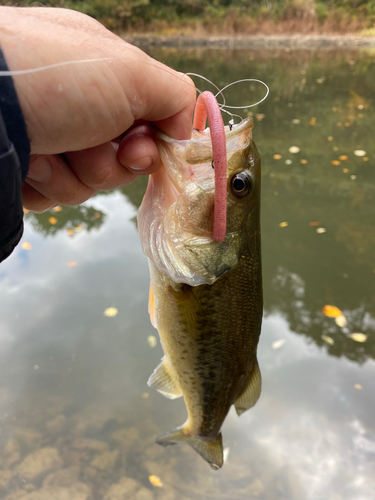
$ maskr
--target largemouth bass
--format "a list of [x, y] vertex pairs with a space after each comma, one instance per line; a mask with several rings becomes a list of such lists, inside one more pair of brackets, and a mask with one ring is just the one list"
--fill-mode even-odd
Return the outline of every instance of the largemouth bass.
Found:
[[214, 241], [212, 234], [214, 213], [215, 189], [212, 146], [209, 128], [202, 132], [194, 131], [190, 141], [176, 141], [158, 131], [156, 139], [164, 167], [150, 176], [148, 187], [138, 214], [138, 229], [143, 249], [149, 260], [151, 278], [149, 310], [152, 323], [158, 330], [165, 355], [147, 383], [169, 398], [184, 397], [188, 417], [184, 424], [158, 438], [157, 443], [166, 446], [182, 441], [188, 442], [215, 470], [223, 466], [223, 453], [221, 427], [232, 404], [238, 415], [252, 407], [259, 398], [261, 390], [261, 377], [257, 360], [257, 350], [262, 318], [262, 291], [260, 237], [260, 158], [252, 138], [253, 119], [249, 118], [232, 128], [225, 127], [227, 154], [227, 209], [226, 234], [223, 241]]

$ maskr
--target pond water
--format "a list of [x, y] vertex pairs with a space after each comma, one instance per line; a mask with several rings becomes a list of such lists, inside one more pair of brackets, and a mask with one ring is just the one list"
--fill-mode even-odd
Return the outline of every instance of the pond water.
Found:
[[[232, 409], [223, 427], [224, 446], [230, 449], [225, 467], [216, 473], [186, 444], [164, 449], [153, 442], [157, 436], [184, 422], [186, 414], [183, 400], [169, 401], [145, 384], [163, 354], [147, 312], [149, 278], [148, 267], [137, 236], [135, 218], [147, 181], [141, 178], [128, 187], [96, 196], [80, 207], [66, 207], [40, 215], [26, 214], [26, 228], [22, 242], [32, 245], [28, 250], [19, 245], [11, 257], [0, 266], [0, 498], [34, 500], [119, 500], [274, 499], [297, 500], [373, 500], [375, 487], [375, 191], [374, 108], [375, 55], [374, 51], [301, 51], [159, 50], [151, 55], [180, 70], [203, 74], [221, 87], [234, 80], [251, 77], [266, 81], [271, 90], [268, 100], [252, 109], [255, 119], [254, 138], [262, 158], [262, 246], [265, 310], [258, 355], [263, 378], [262, 396], [257, 405], [238, 419]], [[265, 90], [257, 84], [245, 84], [227, 91], [227, 103], [240, 106], [258, 100]], [[348, 323], [342, 327], [321, 311], [326, 304], [340, 307]], [[349, 337], [353, 332], [367, 335], [366, 342], [358, 342]], [[110, 307], [119, 312], [111, 317], [103, 313]], [[299, 147], [299, 153], [290, 153], [290, 147]]]

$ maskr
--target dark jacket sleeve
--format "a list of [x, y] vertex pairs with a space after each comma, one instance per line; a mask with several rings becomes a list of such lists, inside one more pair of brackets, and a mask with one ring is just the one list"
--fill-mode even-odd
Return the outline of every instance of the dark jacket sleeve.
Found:
[[[27, 173], [30, 149], [25, 123], [11, 76], [0, 76], [0, 262], [9, 256], [23, 235], [23, 213], [21, 187]], [[8, 69], [4, 56], [0, 47], [0, 71], [7, 71]]]

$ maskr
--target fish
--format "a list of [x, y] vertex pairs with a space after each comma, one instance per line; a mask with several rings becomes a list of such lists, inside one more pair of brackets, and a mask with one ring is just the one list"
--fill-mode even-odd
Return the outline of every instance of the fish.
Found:
[[202, 456], [214, 470], [220, 469], [224, 463], [221, 427], [232, 405], [239, 416], [256, 404], [261, 392], [261, 376], [257, 358], [257, 349], [261, 328], [263, 310], [260, 233], [260, 157], [252, 138], [253, 118], [247, 118], [237, 125], [224, 127], [227, 165], [226, 180], [226, 223], [225, 236], [220, 242], [213, 239], [215, 203], [215, 172], [213, 144], [210, 128], [193, 131], [191, 140], [174, 140], [157, 130], [155, 137], [163, 167], [149, 177], [148, 187], [138, 213], [138, 231], [143, 251], [148, 258], [150, 271], [149, 313], [152, 325], [158, 330], [164, 355], [161, 361], [148, 380], [149, 385], [171, 400], [183, 396], [187, 411], [186, 423], [158, 437], [156, 442], [164, 447], [185, 441]]

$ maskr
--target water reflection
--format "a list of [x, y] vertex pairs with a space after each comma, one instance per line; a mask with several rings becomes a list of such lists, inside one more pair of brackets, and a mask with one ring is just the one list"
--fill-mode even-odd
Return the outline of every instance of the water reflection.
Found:
[[[261, 401], [239, 419], [232, 411], [223, 427], [224, 445], [229, 448], [229, 461], [219, 473], [211, 472], [187, 445], [165, 449], [154, 445], [154, 438], [186, 417], [183, 401], [168, 401], [147, 387], [146, 380], [162, 356], [160, 345], [151, 349], [146, 337], [156, 334], [147, 317], [148, 271], [136, 232], [135, 216], [146, 186], [146, 178], [118, 191], [96, 196], [84, 205], [38, 215], [28, 214], [24, 240], [33, 245], [30, 250], [19, 248], [0, 268], [0, 498], [38, 500], [198, 499], [372, 500], [375, 485], [374, 376], [375, 262], [373, 112], [374, 54], [360, 51], [344, 53], [213, 51], [163, 51], [155, 55], [180, 70], [200, 72], [223, 85], [246, 74], [265, 80], [271, 86], [271, 97], [255, 110], [255, 140], [263, 158], [262, 229], [265, 317], [258, 355], [264, 383]], [[334, 304], [343, 310], [349, 324], [342, 329], [321, 313], [324, 304]], [[235, 89], [227, 97], [234, 105], [258, 99], [258, 88]], [[347, 336], [352, 332], [367, 333], [368, 341], [360, 345]], [[102, 313], [109, 306], [118, 308], [118, 315], [108, 319]], [[159, 488], [151, 485], [149, 475], [157, 475], [164, 485]], [[326, 344], [321, 335], [332, 337], [334, 345]], [[300, 147], [300, 153], [289, 153], [290, 146]], [[271, 346], [282, 339], [284, 343], [277, 350]], [[356, 149], [366, 151], [366, 156], [355, 156]]]

